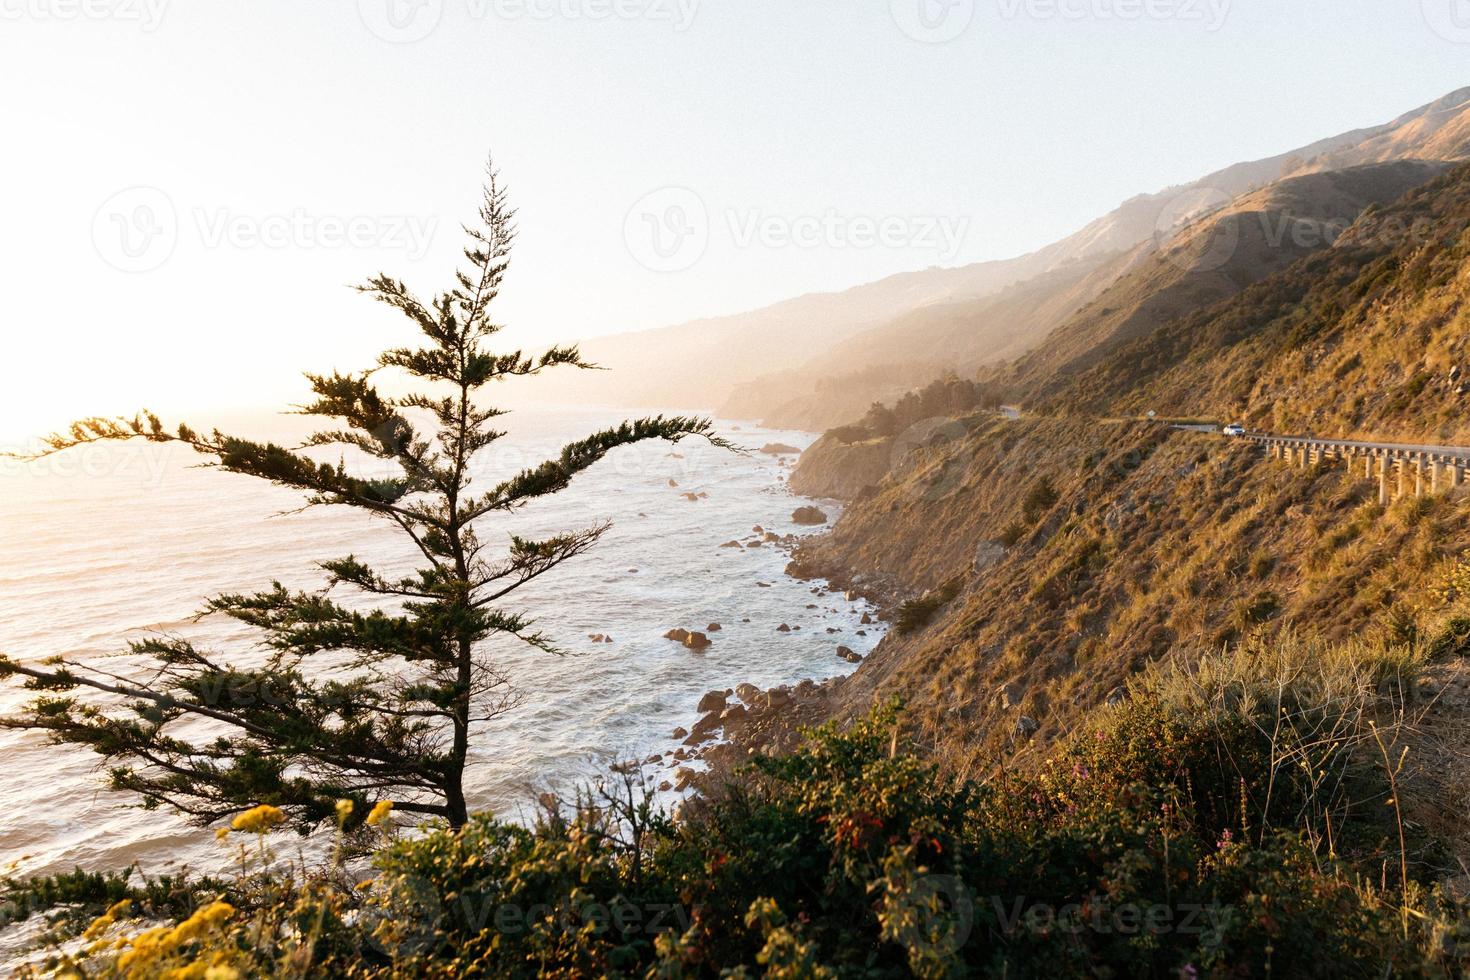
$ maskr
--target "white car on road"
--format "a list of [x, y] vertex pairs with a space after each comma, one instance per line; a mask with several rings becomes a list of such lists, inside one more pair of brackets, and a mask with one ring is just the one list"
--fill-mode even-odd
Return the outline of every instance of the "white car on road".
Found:
[[1222, 434], [1228, 437], [1237, 437], [1245, 435], [1246, 429], [1241, 424], [1232, 423], [1223, 427]]

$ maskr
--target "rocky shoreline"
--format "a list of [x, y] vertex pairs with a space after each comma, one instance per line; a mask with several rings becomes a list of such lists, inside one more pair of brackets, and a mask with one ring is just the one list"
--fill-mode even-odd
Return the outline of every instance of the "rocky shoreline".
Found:
[[[683, 744], [668, 757], [680, 764], [671, 780], [662, 781], [659, 790], [681, 792], [692, 790], [706, 796], [718, 793], [740, 767], [757, 754], [782, 754], [798, 747], [801, 729], [822, 724], [837, 715], [845, 702], [846, 687], [854, 673], [818, 681], [808, 679], [763, 690], [749, 683], [706, 693], [695, 709], [699, 717], [687, 728], [678, 728], [673, 733]], [[854, 603], [865, 602], [875, 610], [861, 613], [859, 625], [886, 632], [888, 621], [902, 598], [895, 584], [882, 577], [856, 573], [816, 554], [816, 546], [826, 535], [767, 535], [757, 526], [757, 546], [768, 544], [787, 550], [791, 556], [784, 573], [793, 578], [814, 583], [810, 591], [819, 600], [837, 597], [855, 611]], [[858, 666], [866, 659], [845, 646], [838, 646], [836, 655]], [[676, 628], [667, 635], [683, 642], [688, 632]], [[801, 629], [783, 624], [778, 630], [784, 632]], [[860, 628], [858, 635], [866, 636], [868, 631]], [[694, 769], [699, 762], [708, 768]]]

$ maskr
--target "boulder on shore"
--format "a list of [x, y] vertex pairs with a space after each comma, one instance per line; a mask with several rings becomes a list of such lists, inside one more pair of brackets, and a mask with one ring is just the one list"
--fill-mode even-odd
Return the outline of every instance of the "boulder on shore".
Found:
[[858, 654], [847, 646], [839, 646], [837, 649], [837, 655], [849, 663], [861, 663], [863, 659], [862, 655]]
[[803, 506], [795, 510], [792, 515], [793, 522], [799, 525], [808, 526], [821, 525], [827, 523], [828, 517], [822, 510], [813, 506]]
[[713, 711], [723, 711], [727, 704], [728, 694], [724, 691], [710, 691], [703, 696], [699, 702], [696, 709], [699, 713], [703, 714]]

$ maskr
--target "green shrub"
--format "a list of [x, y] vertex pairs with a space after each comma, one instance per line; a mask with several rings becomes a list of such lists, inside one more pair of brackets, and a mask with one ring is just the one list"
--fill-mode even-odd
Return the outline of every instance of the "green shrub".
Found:
[[1446, 659], [1455, 656], [1470, 656], [1470, 616], [1456, 616], [1444, 625], [1427, 645], [1426, 654], [1429, 659], [1434, 660]]
[[1023, 518], [1026, 524], [1034, 524], [1060, 499], [1049, 478], [1042, 476], [1035, 481], [1027, 492], [1022, 504]]
[[1014, 547], [1025, 536], [1027, 529], [1022, 523], [1013, 521], [1004, 528], [999, 538], [1000, 543], [1007, 548]]
[[[294, 888], [292, 900], [248, 914], [215, 902], [179, 924], [131, 937], [108, 915], [93, 930], [94, 947], [69, 965], [86, 976], [206, 976], [505, 977], [1081, 977], [1128, 975], [1170, 977], [1455, 975], [1470, 965], [1467, 909], [1384, 870], [1381, 850], [1358, 841], [1380, 841], [1386, 779], [1363, 761], [1361, 716], [1386, 706], [1383, 680], [1415, 669], [1409, 652], [1389, 647], [1332, 647], [1287, 636], [1275, 645], [1258, 642], [1190, 668], [1157, 666], [1134, 682], [1132, 696], [1028, 770], [1007, 769], [984, 783], [949, 779], [905, 740], [896, 705], [842, 728], [826, 725], [790, 756], [755, 759], [742, 780], [673, 821], [639, 801], [637, 776], [527, 828], [479, 817], [460, 830], [432, 829], [394, 841], [376, 855], [365, 888], [311, 881]], [[158, 954], [130, 974], [119, 965], [139, 945]], [[1328, 814], [1335, 834], [1329, 846], [1320, 835]]]

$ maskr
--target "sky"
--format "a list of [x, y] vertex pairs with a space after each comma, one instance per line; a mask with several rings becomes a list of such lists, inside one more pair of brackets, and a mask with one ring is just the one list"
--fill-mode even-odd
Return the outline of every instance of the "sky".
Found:
[[448, 285], [491, 151], [520, 211], [521, 237], [497, 315], [509, 344], [530, 346], [738, 312], [810, 291], [836, 290], [901, 271], [1013, 256], [1060, 238], [1129, 198], [1353, 128], [1381, 123], [1470, 82], [1470, 0], [606, 0], [0, 0], [0, 60], [4, 234], [0, 234], [0, 441], [14, 441], [82, 415], [126, 413], [144, 405], [168, 414], [261, 408], [302, 400], [301, 370], [359, 369], [384, 347], [404, 342], [406, 325], [346, 288], [381, 269], [428, 293]]

